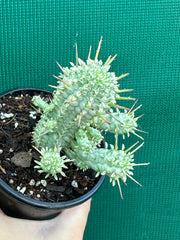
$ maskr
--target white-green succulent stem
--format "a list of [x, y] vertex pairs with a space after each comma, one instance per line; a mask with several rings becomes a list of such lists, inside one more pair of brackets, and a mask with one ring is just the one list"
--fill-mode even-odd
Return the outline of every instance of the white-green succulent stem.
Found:
[[106, 175], [105, 174], [109, 176], [111, 180], [115, 180], [115, 181], [120, 178], [121, 178], [125, 183], [127, 178], [127, 174], [134, 174], [132, 173], [133, 167], [133, 160], [134, 162], [133, 155], [132, 155], [128, 153], [128, 154], [121, 150], [97, 148], [92, 150], [93, 151], [83, 151], [77, 147], [74, 151], [70, 149], [66, 151], [66, 154], [71, 158], [75, 158], [74, 163], [81, 169], [86, 169], [91, 168], [95, 170], [98, 173], [102, 175]]
[[[77, 45], [76, 48], [76, 64], [71, 63], [71, 68], [63, 68], [58, 62], [58, 65], [62, 72], [59, 76], [53, 76], [58, 80], [58, 84], [53, 94], [53, 99], [49, 104], [39, 97], [34, 97], [33, 101], [36, 106], [40, 108], [43, 112], [39, 121], [34, 130], [33, 139], [33, 143], [41, 153], [41, 161], [36, 161], [39, 172], [47, 172], [46, 176], [53, 175], [57, 180], [57, 173], [64, 175], [63, 168], [66, 168], [65, 163], [74, 160], [74, 164], [78, 167], [84, 170], [88, 168], [92, 168], [99, 174], [105, 174], [109, 176], [113, 183], [120, 178], [125, 182], [128, 175], [132, 175], [133, 166], [133, 154], [123, 150], [118, 150], [118, 142], [117, 144], [118, 134], [123, 135], [131, 133], [137, 135], [135, 132], [137, 128], [137, 118], [133, 117], [136, 110], [128, 109], [117, 104], [116, 99], [123, 100], [134, 100], [130, 97], [126, 98], [118, 95], [120, 93], [131, 91], [131, 89], [119, 90], [119, 85], [118, 80], [129, 74], [124, 74], [117, 78], [115, 73], [109, 71], [111, 63], [116, 56], [112, 57], [110, 56], [104, 64], [98, 58], [100, 48], [102, 40], [101, 38], [94, 61], [90, 59], [90, 51], [86, 63], [78, 58]], [[104, 149], [98, 148], [102, 140], [101, 131], [107, 131], [115, 134], [116, 140], [115, 146], [110, 149], [106, 147]], [[61, 149], [65, 152], [65, 156], [60, 156]], [[113, 108], [117, 108], [114, 113]]]

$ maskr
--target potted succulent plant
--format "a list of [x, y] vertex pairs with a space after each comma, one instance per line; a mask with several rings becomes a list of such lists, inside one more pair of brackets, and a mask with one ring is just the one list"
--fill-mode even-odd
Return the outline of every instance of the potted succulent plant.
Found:
[[[1, 128], [0, 135], [1, 139], [0, 152], [0, 175], [4, 177], [0, 182], [0, 191], [1, 195], [0, 204], [2, 209], [8, 214], [13, 216], [34, 219], [43, 219], [49, 216], [55, 215], [64, 209], [81, 203], [91, 197], [96, 191], [102, 183], [105, 175], [109, 176], [110, 180], [114, 186], [117, 181], [122, 196], [121, 188], [119, 179], [126, 183], [127, 176], [138, 183], [132, 176], [133, 167], [139, 165], [145, 164], [134, 164], [134, 152], [141, 147], [143, 143], [136, 147], [137, 143], [127, 149], [123, 145], [122, 149], [118, 149], [118, 135], [126, 136], [131, 133], [141, 138], [137, 133], [137, 121], [139, 117], [135, 117], [135, 111], [140, 107], [128, 109], [117, 104], [116, 100], [135, 100], [129, 97], [121, 97], [122, 93], [132, 91], [129, 89], [124, 89], [120, 90], [118, 80], [129, 74], [124, 74], [118, 77], [114, 73], [109, 71], [110, 65], [115, 57], [109, 56], [105, 63], [98, 59], [102, 39], [101, 37], [94, 60], [90, 59], [91, 51], [91, 47], [86, 63], [78, 58], [77, 45], [76, 48], [76, 64], [71, 63], [71, 68], [63, 68], [57, 63], [62, 72], [59, 76], [54, 76], [59, 81], [52, 96], [48, 91], [29, 89], [20, 89], [12, 91], [1, 96]], [[27, 103], [31, 108], [28, 119], [24, 119], [22, 115], [12, 114], [9, 110], [5, 113], [7, 104], [3, 102], [6, 97], [12, 101], [11, 109], [27, 111]], [[14, 137], [9, 137], [13, 127], [18, 138], [20, 129], [17, 120], [19, 116], [20, 122], [25, 121], [28, 132], [23, 138], [21, 128], [21, 146], [19, 147]], [[105, 140], [103, 144], [102, 131], [107, 131], [115, 135], [115, 144], [109, 147]], [[20, 181], [17, 175], [17, 167], [21, 173], [24, 169], [32, 174], [29, 169], [33, 167], [33, 173], [36, 177], [40, 177], [39, 181], [34, 180], [34, 175], [29, 180], [27, 177], [28, 173], [23, 173], [24, 175]], [[55, 203], [51, 197], [49, 202], [39, 200], [41, 193], [47, 199], [48, 194], [54, 190], [58, 193], [58, 199]], [[73, 195], [71, 190], [64, 183], [65, 179], [69, 180], [73, 189], [75, 189], [77, 194]], [[28, 190], [22, 183], [22, 179], [30, 185], [32, 190]], [[71, 199], [65, 199], [63, 191], [70, 192]], [[32, 189], [40, 186], [40, 193], [34, 194]], [[8, 155], [4, 155], [4, 146], [9, 146]], [[80, 171], [77, 178], [73, 178], [74, 171]], [[9, 167], [14, 166], [14, 172], [10, 174]], [[19, 185], [13, 188], [15, 180]], [[14, 108], [15, 100], [19, 104]], [[24, 144], [28, 142], [29, 150]], [[91, 177], [93, 178], [93, 183], [96, 186], [92, 186]], [[12, 144], [17, 149], [10, 148]], [[80, 183], [81, 189], [77, 190]], [[81, 192], [83, 187], [86, 192]], [[90, 181], [90, 189], [87, 187]], [[61, 182], [58, 186], [57, 182]], [[11, 128], [7, 129], [11, 125]]]

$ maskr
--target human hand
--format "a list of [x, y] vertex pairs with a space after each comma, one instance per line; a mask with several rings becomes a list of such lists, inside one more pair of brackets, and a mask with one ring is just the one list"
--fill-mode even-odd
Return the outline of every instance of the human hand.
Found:
[[0, 210], [0, 239], [3, 240], [62, 240], [82, 240], [88, 216], [90, 209], [91, 200], [89, 200], [84, 203], [80, 205], [70, 209], [65, 210], [59, 215], [53, 219], [40, 221], [28, 220], [14, 218], [7, 216]]

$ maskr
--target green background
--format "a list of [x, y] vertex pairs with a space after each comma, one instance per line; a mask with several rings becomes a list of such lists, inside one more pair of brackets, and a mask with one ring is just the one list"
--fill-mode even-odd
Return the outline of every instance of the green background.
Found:
[[[179, 78], [180, 38], [180, 0], [149, 0], [144, 1], [136, 0], [132, 1], [124, 0], [99, 0], [95, 1], [85, 0], [38, 0], [34, 1], [30, 0], [1, 0], [0, 15], [0, 65], [1, 69], [0, 80], [0, 92], [17, 87], [41, 87], [48, 90], [48, 84], [57, 84], [51, 74], [58, 74], [59, 70], [55, 62], [57, 60], [63, 66], [69, 66], [69, 61], [75, 61], [75, 43], [77, 42], [79, 50], [79, 56], [83, 59], [87, 58], [89, 46], [93, 46], [92, 54], [95, 54], [99, 39], [103, 35], [103, 42], [100, 57], [103, 61], [110, 55], [119, 54], [110, 68], [118, 75], [129, 72], [129, 76], [121, 80], [121, 88], [131, 88], [135, 90], [131, 95], [138, 98], [143, 105], [138, 111], [137, 115], [146, 114], [139, 121], [139, 127], [149, 134], [141, 134], [145, 139], [145, 145], [136, 154], [136, 162], [151, 162], [150, 166], [136, 167], [134, 177], [143, 184], [142, 188], [128, 179], [128, 186], [122, 186], [124, 200], [121, 200], [117, 186], [112, 188], [108, 178], [93, 199], [87, 226], [83, 240], [99, 240], [103, 239], [112, 240], [180, 240], [180, 190], [179, 165], [180, 155], [180, 126], [179, 122], [180, 90]], [[127, 142], [127, 147], [138, 140], [131, 136]], [[107, 139], [113, 143], [114, 139], [108, 134]], [[124, 105], [130, 105], [125, 101]]]

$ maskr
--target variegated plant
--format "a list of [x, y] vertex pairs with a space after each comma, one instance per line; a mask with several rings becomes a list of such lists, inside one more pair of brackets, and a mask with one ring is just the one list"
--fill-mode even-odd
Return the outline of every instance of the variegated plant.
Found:
[[[116, 100], [134, 100], [133, 98], [120, 96], [122, 93], [131, 91], [131, 89], [124, 89], [120, 90], [118, 80], [128, 75], [127, 73], [117, 77], [114, 72], [109, 72], [110, 66], [115, 57], [109, 56], [105, 63], [98, 59], [102, 37], [97, 48], [95, 59], [90, 59], [91, 48], [86, 62], [82, 61], [78, 56], [77, 45], [76, 46], [76, 64], [71, 63], [71, 68], [63, 68], [57, 63], [62, 72], [58, 77], [54, 76], [59, 82], [53, 94], [53, 99], [49, 104], [39, 97], [34, 97], [33, 101], [35, 105], [42, 109], [43, 113], [34, 131], [33, 138], [33, 142], [36, 148], [41, 154], [41, 161], [36, 161], [38, 169], [40, 173], [45, 172], [47, 173], [46, 177], [52, 174], [56, 180], [58, 172], [64, 176], [63, 168], [67, 168], [66, 163], [72, 161], [79, 168], [85, 170], [92, 167], [97, 173], [97, 175], [108, 175], [113, 184], [117, 181], [121, 193], [119, 178], [125, 183], [128, 177], [138, 183], [132, 176], [133, 167], [139, 165], [145, 164], [134, 164], [134, 152], [140, 148], [143, 144], [141, 144], [133, 150], [132, 150], [136, 144], [125, 150], [124, 144], [122, 149], [118, 149], [118, 135], [128, 135], [131, 133], [141, 138], [137, 133], [137, 121], [139, 117], [135, 117], [135, 112], [139, 107], [134, 110], [134, 104], [130, 110], [117, 104]], [[98, 147], [102, 141], [102, 131], [107, 131], [115, 134], [115, 142], [114, 146], [110, 145], [110, 149], [107, 143], [105, 143], [105, 148]], [[63, 150], [64, 155], [60, 155]]]

